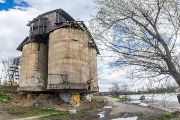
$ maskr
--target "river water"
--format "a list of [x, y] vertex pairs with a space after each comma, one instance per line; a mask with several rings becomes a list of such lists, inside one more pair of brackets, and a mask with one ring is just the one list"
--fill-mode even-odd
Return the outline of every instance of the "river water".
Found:
[[[177, 94], [178, 93], [163, 93], [165, 94], [139, 94], [131, 95], [127, 95], [129, 99], [131, 100], [126, 102], [126, 103], [135, 104], [141, 106], [147, 107], [150, 106], [158, 108], [165, 110], [170, 111], [174, 109], [175, 109], [175, 111], [180, 108], [180, 104], [178, 103]], [[104, 106], [102, 111], [97, 114], [98, 115], [99, 115], [100, 120], [104, 120], [102, 119], [106, 118], [107, 111], [105, 110], [110, 109], [112, 109], [112, 106]], [[110, 119], [113, 120], [136, 120], [139, 118], [136, 116], [133, 117], [119, 118]], [[140, 100], [140, 97], [143, 95], [145, 96], [145, 100]], [[163, 105], [166, 104], [166, 106]]]
[[142, 95], [146, 96], [145, 97], [145, 99], [154, 100], [159, 100], [163, 101], [174, 102], [178, 103], [177, 94], [178, 93], [165, 93], [163, 94], [142, 94], [128, 95], [129, 98], [135, 100], [139, 100]]

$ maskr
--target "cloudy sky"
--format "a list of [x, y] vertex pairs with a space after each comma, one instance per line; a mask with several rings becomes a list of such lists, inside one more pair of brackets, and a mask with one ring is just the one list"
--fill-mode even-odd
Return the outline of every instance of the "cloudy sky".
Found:
[[[96, 14], [95, 5], [95, 3], [91, 0], [37, 0], [0, 0], [0, 61], [3, 59], [8, 59], [6, 58], [21, 55], [21, 53], [17, 51], [16, 50], [17, 47], [28, 34], [28, 30], [27, 23], [40, 14], [54, 9], [61, 8], [65, 10], [68, 13], [76, 20], [81, 20], [85, 22], [88, 26], [88, 24], [92, 16]], [[119, 82], [119, 83], [124, 82], [129, 83], [130, 78], [127, 77], [129, 72], [129, 67], [127, 70], [126, 68], [120, 69], [115, 69], [108, 66], [109, 60], [113, 60], [113, 58], [108, 59], [105, 57], [98, 57], [98, 73], [100, 91], [108, 91], [114, 81]], [[146, 84], [141, 81], [135, 84], [132, 82], [128, 85], [132, 88], [137, 88], [140, 86], [144, 86], [142, 85]], [[103, 51], [99, 51], [101, 52], [101, 56], [109, 54]]]

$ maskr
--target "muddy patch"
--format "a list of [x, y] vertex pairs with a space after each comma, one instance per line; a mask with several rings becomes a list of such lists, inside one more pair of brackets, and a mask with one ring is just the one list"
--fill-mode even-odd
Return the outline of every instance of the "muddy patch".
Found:
[[110, 119], [113, 120], [137, 120], [139, 118], [137, 116], [133, 117], [122, 118]]
[[18, 118], [12, 115], [6, 111], [0, 111], [0, 120], [10, 120]]

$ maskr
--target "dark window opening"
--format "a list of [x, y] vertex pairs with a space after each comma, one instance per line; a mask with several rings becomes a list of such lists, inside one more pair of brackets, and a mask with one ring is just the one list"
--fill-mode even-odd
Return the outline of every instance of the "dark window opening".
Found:
[[59, 17], [60, 18], [59, 12], [56, 12], [56, 23], [59, 23], [60, 21]]

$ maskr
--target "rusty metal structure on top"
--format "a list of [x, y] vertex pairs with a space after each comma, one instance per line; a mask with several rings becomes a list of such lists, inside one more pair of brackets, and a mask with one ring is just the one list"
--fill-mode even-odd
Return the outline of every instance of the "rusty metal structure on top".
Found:
[[99, 52], [95, 43], [91, 35], [83, 21], [76, 21], [68, 14], [63, 10], [62, 9], [58, 9], [56, 10], [50, 11], [46, 13], [42, 14], [35, 18], [27, 24], [30, 28], [30, 31], [29, 36], [26, 37], [22, 43], [18, 46], [17, 50], [22, 51], [23, 46], [28, 43], [31, 42], [42, 42], [47, 43], [48, 41], [48, 37], [51, 32], [57, 29], [62, 28], [71, 28], [80, 29], [85, 32], [91, 37], [90, 44], [96, 48], [98, 52], [99, 54]]
[[97, 70], [97, 58], [96, 58], [99, 53], [98, 49], [91, 35], [83, 21], [76, 21], [69, 15], [61, 9], [57, 9], [40, 15], [28, 23], [28, 25], [30, 28], [29, 36], [26, 37], [22, 43], [18, 46], [17, 50], [22, 51], [22, 56], [21, 73], [19, 85], [19, 91], [32, 92], [52, 91], [55, 92], [72, 91], [76, 91], [79, 93], [89, 93], [98, 91]]

